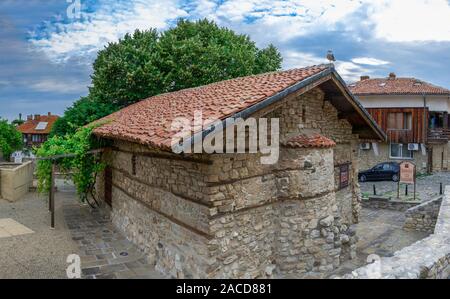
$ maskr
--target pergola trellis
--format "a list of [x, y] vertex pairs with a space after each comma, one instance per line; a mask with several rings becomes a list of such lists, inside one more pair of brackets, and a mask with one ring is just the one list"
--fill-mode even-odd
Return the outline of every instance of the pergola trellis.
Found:
[[[50, 181], [49, 202], [49, 210], [51, 214], [51, 228], [54, 229], [55, 227], [55, 183], [56, 161], [60, 159], [69, 158], [73, 158], [77, 156], [77, 154], [59, 154], [61, 155], [57, 155], [46, 157], [38, 157], [34, 159], [37, 161], [51, 161], [52, 165]], [[102, 149], [98, 149], [86, 152], [86, 154], [96, 154], [105, 151], [105, 148], [100, 148]]]

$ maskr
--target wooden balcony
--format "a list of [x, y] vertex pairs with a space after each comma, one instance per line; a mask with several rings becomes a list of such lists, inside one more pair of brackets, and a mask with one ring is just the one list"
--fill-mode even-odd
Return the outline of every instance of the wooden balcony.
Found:
[[428, 143], [433, 144], [440, 144], [447, 143], [450, 139], [450, 129], [442, 128], [436, 128], [432, 129], [429, 129], [428, 132]]
[[414, 134], [413, 130], [405, 129], [388, 129], [387, 132], [388, 140], [393, 143], [400, 143], [404, 144], [411, 143], [417, 143], [414, 138]]

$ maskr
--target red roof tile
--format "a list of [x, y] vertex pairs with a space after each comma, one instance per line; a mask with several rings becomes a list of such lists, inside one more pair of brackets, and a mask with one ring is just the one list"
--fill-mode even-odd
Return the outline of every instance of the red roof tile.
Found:
[[367, 79], [350, 84], [349, 88], [353, 94], [358, 95], [420, 95], [424, 94], [429, 95], [450, 95], [450, 90], [413, 78], [376, 78], [372, 79]]
[[310, 67], [237, 78], [208, 85], [155, 96], [127, 107], [98, 121], [107, 123], [93, 130], [95, 135], [108, 138], [125, 140], [155, 147], [170, 148], [172, 136], [176, 133], [171, 130], [172, 121], [178, 117], [182, 117], [193, 120], [194, 111], [202, 111], [204, 120], [209, 118], [223, 120], [280, 92], [295, 84], [330, 68], [328, 64]]
[[284, 144], [285, 147], [294, 148], [328, 148], [333, 147], [337, 144], [334, 141], [326, 137], [316, 133], [316, 134], [307, 135], [305, 134], [298, 135], [287, 140]]
[[[17, 127], [18, 131], [19, 131], [24, 134], [49, 134], [54, 124], [59, 117], [60, 116], [54, 115], [40, 115], [42, 116], [35, 117], [31, 120], [27, 120], [21, 125]], [[47, 123], [47, 124], [43, 130], [36, 130], [36, 128], [39, 124], [40, 123]]]

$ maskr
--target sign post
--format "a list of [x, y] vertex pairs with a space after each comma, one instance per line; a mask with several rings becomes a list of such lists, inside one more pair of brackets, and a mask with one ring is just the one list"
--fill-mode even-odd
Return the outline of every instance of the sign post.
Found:
[[398, 187], [397, 198], [399, 198], [400, 188], [400, 183], [409, 184], [413, 184], [414, 186], [414, 201], [416, 198], [416, 168], [415, 164], [411, 162], [406, 161], [400, 163], [400, 177], [398, 183]]

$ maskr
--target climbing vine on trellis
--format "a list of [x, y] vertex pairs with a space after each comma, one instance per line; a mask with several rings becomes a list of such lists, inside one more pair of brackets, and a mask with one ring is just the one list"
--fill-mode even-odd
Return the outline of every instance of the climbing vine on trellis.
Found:
[[[67, 178], [71, 178], [75, 185], [81, 202], [87, 202], [92, 206], [89, 196], [97, 203], [95, 196], [95, 184], [98, 173], [104, 170], [106, 165], [102, 162], [100, 153], [92, 153], [92, 151], [101, 147], [102, 143], [91, 135], [94, 128], [99, 126], [99, 124], [81, 128], [74, 135], [67, 135], [63, 137], [55, 136], [46, 141], [36, 152], [37, 158], [49, 158], [49, 160], [38, 160], [37, 165], [38, 189], [39, 193], [49, 193], [51, 186], [52, 163], [56, 164], [59, 171]], [[67, 158], [63, 155], [71, 155]]]

